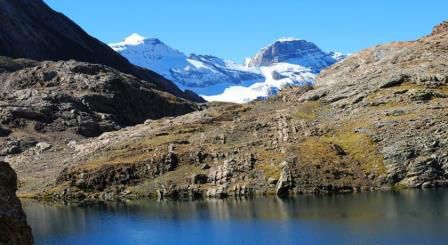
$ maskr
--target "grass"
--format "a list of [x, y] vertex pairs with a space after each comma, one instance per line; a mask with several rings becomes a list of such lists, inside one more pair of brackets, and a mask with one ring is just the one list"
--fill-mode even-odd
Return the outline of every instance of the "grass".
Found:
[[158, 146], [165, 147], [171, 142], [187, 138], [190, 134], [184, 134], [174, 135], [168, 134], [170, 135], [164, 135], [145, 138], [137, 140], [127, 141], [117, 144], [112, 145], [112, 146], [105, 149], [98, 157], [83, 164], [79, 165], [79, 167], [87, 170], [96, 168], [105, 165], [118, 164], [133, 163], [146, 160], [152, 157], [154, 148]]
[[272, 150], [266, 150], [262, 149], [257, 151], [255, 148], [256, 152], [257, 162], [254, 167], [261, 172], [263, 173], [266, 178], [270, 178], [279, 179], [280, 177], [281, 171], [280, 164], [286, 157], [287, 156], [283, 153]]
[[128, 187], [129, 190], [136, 195], [141, 197], [146, 196], [150, 196], [155, 195], [156, 190], [162, 185], [167, 184], [172, 184], [181, 185], [186, 183], [191, 178], [193, 174], [203, 173], [204, 172], [199, 166], [193, 165], [180, 165], [175, 171], [171, 171], [159, 176], [154, 179], [144, 181], [142, 184]]
[[339, 156], [337, 156], [334, 150], [329, 143], [319, 138], [311, 137], [313, 138], [308, 138], [303, 142], [299, 144], [298, 149], [301, 163], [306, 164], [319, 165], [325, 162], [331, 162], [333, 163], [339, 161]]
[[321, 106], [320, 102], [316, 101], [306, 101], [308, 102], [301, 103], [292, 109], [291, 117], [295, 119], [299, 119], [309, 121], [314, 120], [316, 117], [316, 113], [320, 107]]
[[203, 171], [199, 166], [195, 165], [181, 165], [175, 170], [177, 171], [170, 171], [152, 180], [155, 184], [162, 184], [171, 181], [179, 183], [186, 181], [190, 178], [191, 178], [193, 174], [198, 174], [203, 172]]
[[257, 165], [259, 170], [261, 170], [266, 178], [272, 178], [277, 180], [279, 179], [281, 174], [281, 170], [278, 163], [277, 165], [276, 165], [272, 163], [265, 162], [258, 165]]
[[436, 89], [435, 88], [435, 92], [442, 94], [446, 96], [448, 96], [448, 86], [445, 85], [440, 87]]
[[325, 142], [336, 144], [342, 147], [345, 152], [351, 157], [357, 161], [361, 164], [361, 168], [366, 172], [371, 172], [380, 175], [386, 173], [384, 165], [383, 158], [377, 151], [375, 143], [370, 140], [367, 135], [360, 133], [356, 133], [352, 131], [341, 131], [329, 136], [324, 137], [323, 140]]

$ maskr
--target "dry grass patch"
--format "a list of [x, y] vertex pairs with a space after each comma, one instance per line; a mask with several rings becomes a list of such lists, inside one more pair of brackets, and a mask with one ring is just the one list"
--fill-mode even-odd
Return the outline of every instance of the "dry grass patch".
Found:
[[342, 147], [345, 152], [351, 157], [357, 161], [361, 164], [361, 168], [366, 172], [371, 172], [379, 175], [386, 173], [384, 165], [383, 158], [377, 151], [375, 143], [369, 139], [367, 135], [360, 133], [355, 133], [352, 131], [344, 131], [342, 132], [338, 132], [332, 135], [324, 137], [322, 140], [326, 142], [336, 144]]
[[263, 173], [266, 178], [270, 178], [279, 179], [281, 172], [280, 163], [286, 159], [286, 155], [283, 153], [272, 150], [272, 151], [261, 149], [263, 150], [260, 150], [256, 151], [257, 162], [255, 166], [257, 170], [258, 170]]
[[299, 104], [293, 108], [292, 107], [291, 117], [295, 119], [298, 119], [310, 121], [315, 119], [317, 110], [321, 107], [321, 105], [319, 101], [308, 101]]
[[329, 143], [319, 138], [307, 138], [305, 141], [299, 144], [298, 149], [301, 163], [306, 164], [319, 165], [325, 162], [330, 162], [334, 163], [339, 161], [340, 157], [336, 153]]
[[94, 169], [102, 166], [107, 164], [110, 165], [119, 164], [134, 163], [144, 161], [152, 157], [154, 148], [157, 147], [168, 147], [169, 143], [181, 140], [188, 138], [189, 134], [181, 134], [177, 135], [165, 135], [149, 137], [137, 140], [127, 141], [112, 145], [99, 153], [97, 153], [97, 157], [79, 166], [84, 169]]

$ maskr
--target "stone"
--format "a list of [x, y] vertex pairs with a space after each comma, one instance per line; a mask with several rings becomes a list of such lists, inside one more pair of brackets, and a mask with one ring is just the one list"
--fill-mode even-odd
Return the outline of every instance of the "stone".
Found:
[[341, 156], [346, 155], [347, 155], [346, 153], [340, 145], [335, 144], [331, 144], [331, 147], [335, 150], [336, 154]]
[[424, 101], [431, 100], [431, 99], [433, 96], [434, 95], [430, 92], [426, 90], [420, 90], [412, 89], [407, 92], [407, 94], [410, 96], [411, 100], [418, 101]]
[[293, 178], [291, 174], [290, 166], [288, 162], [284, 161], [279, 165], [283, 168], [282, 169], [280, 177], [277, 182], [276, 192], [277, 196], [281, 197], [285, 197], [289, 196], [290, 192], [290, 190], [294, 187]]
[[209, 188], [206, 193], [207, 198], [208, 197], [217, 198], [223, 198], [228, 196], [225, 186], [219, 186], [215, 188]]
[[206, 163], [204, 163], [201, 167], [201, 169], [205, 170], [210, 169], [210, 166]]
[[36, 149], [38, 153], [41, 153], [46, 151], [52, 148], [52, 145], [46, 142], [40, 142], [36, 145]]
[[278, 180], [278, 179], [270, 177], [271, 178], [268, 178], [267, 182], [269, 185], [273, 185], [277, 184]]

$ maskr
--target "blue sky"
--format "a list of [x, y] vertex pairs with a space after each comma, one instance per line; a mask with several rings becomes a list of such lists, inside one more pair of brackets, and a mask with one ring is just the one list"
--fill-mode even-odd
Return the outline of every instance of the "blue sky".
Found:
[[64, 0], [44, 0], [54, 9], [65, 14], [76, 22], [90, 34], [107, 43], [120, 41], [130, 34], [136, 32], [148, 37], [157, 37], [169, 45], [186, 53], [212, 54], [223, 58], [241, 62], [246, 57], [251, 56], [261, 48], [281, 37], [294, 37], [306, 39], [315, 43], [324, 50], [351, 53], [373, 45], [396, 40], [412, 40], [429, 33], [434, 25], [448, 18], [448, 1], [444, 0], [316, 0], [167, 0], [78, 0], [74, 1]]

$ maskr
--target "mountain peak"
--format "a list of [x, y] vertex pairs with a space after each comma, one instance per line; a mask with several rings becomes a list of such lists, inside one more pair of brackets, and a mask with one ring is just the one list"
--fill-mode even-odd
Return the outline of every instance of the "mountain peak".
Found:
[[276, 42], [288, 42], [301, 41], [305, 41], [302, 39], [291, 37], [282, 37], [278, 39], [277, 38]]
[[322, 51], [318, 46], [311, 42], [302, 39], [292, 38], [281, 38], [269, 46], [262, 49], [251, 59], [246, 59], [245, 64], [248, 67], [256, 67], [269, 66], [281, 63], [288, 63], [302, 66], [303, 67], [311, 69], [313, 73], [319, 73], [321, 69], [328, 67], [344, 57], [343, 55], [333, 54]]
[[143, 43], [146, 38], [142, 36], [137, 33], [134, 33], [124, 39], [123, 43], [129, 44], [130, 45], [137, 45]]

